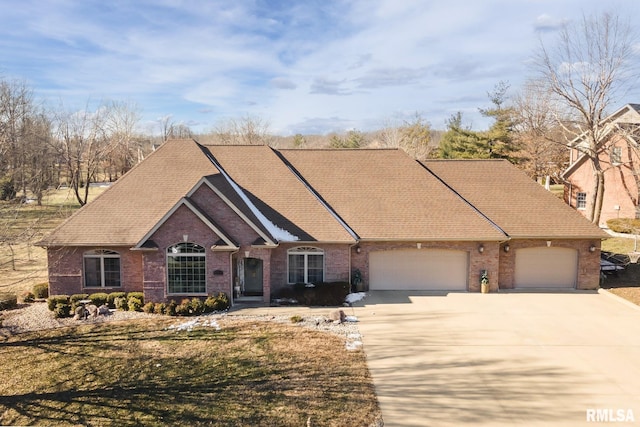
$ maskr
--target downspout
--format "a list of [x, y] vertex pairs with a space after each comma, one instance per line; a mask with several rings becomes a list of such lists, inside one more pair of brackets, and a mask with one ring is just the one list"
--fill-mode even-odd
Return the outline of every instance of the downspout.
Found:
[[235, 299], [233, 294], [234, 290], [234, 280], [233, 263], [232, 256], [240, 252], [240, 248], [237, 249], [237, 250], [230, 252], [229, 257], [230, 275], [231, 295], [231, 306], [233, 306], [235, 302]]
[[359, 241], [357, 239], [356, 242], [350, 245], [349, 246], [348, 266], [349, 280], [348, 279], [349, 285], [349, 293], [351, 293], [353, 284], [352, 283], [352, 250], [355, 246], [359, 245]]

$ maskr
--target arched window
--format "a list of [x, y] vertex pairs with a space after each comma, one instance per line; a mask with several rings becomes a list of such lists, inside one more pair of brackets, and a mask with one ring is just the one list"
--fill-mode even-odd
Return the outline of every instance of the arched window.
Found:
[[121, 287], [120, 254], [114, 251], [100, 249], [86, 252], [83, 254], [84, 274], [84, 287]]
[[297, 247], [288, 250], [288, 283], [320, 283], [324, 281], [324, 250], [312, 247]]
[[167, 248], [168, 294], [202, 294], [206, 293], [206, 259], [204, 247], [191, 243], [180, 243]]

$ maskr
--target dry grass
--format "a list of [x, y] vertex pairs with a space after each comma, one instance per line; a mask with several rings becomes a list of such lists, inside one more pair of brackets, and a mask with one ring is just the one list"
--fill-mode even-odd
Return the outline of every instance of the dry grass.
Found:
[[310, 418], [312, 426], [368, 426], [381, 416], [363, 351], [346, 351], [343, 340], [336, 336], [291, 325], [224, 318], [218, 321], [222, 329], [198, 328], [191, 332], [167, 330], [167, 326], [181, 320], [160, 318], [53, 330], [13, 336], [3, 343], [3, 362], [0, 368], [0, 425], [82, 425], [95, 426], [159, 425], [201, 425], [304, 426]]
[[[640, 305], [640, 264], [636, 263], [629, 264], [624, 272], [620, 272], [614, 275], [607, 275], [602, 287], [610, 292], [636, 304]], [[602, 242], [602, 249], [615, 253], [626, 254], [633, 252], [636, 245], [635, 239], [631, 238], [611, 238]]]
[[[0, 292], [13, 292], [19, 295], [22, 291], [31, 290], [34, 284], [47, 282], [47, 266], [46, 251], [42, 248], [35, 246], [35, 243], [77, 210], [79, 206], [72, 192], [68, 189], [61, 189], [50, 192], [44, 197], [42, 207], [34, 203], [28, 204], [19, 204], [4, 202], [0, 202], [0, 231], [2, 243], [0, 247]], [[90, 201], [104, 191], [105, 187], [90, 187]]]

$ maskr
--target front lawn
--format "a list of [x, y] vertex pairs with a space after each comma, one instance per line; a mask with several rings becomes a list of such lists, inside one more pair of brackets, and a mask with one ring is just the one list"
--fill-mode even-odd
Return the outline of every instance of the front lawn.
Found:
[[287, 324], [236, 319], [228, 316], [217, 320], [218, 327], [197, 327], [190, 331], [169, 329], [184, 319], [157, 319], [87, 325], [14, 335], [0, 342], [2, 361], [0, 365], [0, 425], [56, 425], [121, 426], [132, 425], [159, 426], [198, 425], [305, 426], [309, 420], [312, 426], [368, 426], [381, 416], [363, 350], [347, 351], [343, 339], [334, 335]]

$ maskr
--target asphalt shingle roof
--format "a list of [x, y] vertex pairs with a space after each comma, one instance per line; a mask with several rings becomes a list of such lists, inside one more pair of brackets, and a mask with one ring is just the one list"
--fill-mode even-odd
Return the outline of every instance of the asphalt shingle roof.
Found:
[[340, 149], [336, 150], [279, 150], [282, 155], [326, 201], [337, 213], [362, 239], [383, 240], [500, 240], [505, 238], [504, 234], [425, 169], [401, 150]]
[[454, 190], [476, 207], [491, 220], [497, 224], [512, 238], [603, 238], [608, 236], [598, 227], [587, 220], [557, 197], [529, 178], [506, 160], [431, 160], [422, 162], [426, 167], [441, 178]]
[[[185, 197], [204, 179], [226, 197], [252, 223], [275, 242], [274, 226], [287, 232], [302, 242], [353, 242], [359, 239], [368, 240], [426, 241], [430, 240], [469, 241], [500, 241], [510, 237], [535, 238], [580, 238], [605, 237], [599, 229], [505, 161], [430, 161], [418, 163], [399, 150], [275, 150], [266, 146], [203, 146], [192, 140], [174, 140], [166, 143], [92, 202], [79, 210], [40, 243], [45, 246], [136, 246]], [[249, 200], [238, 193], [238, 187]]]

